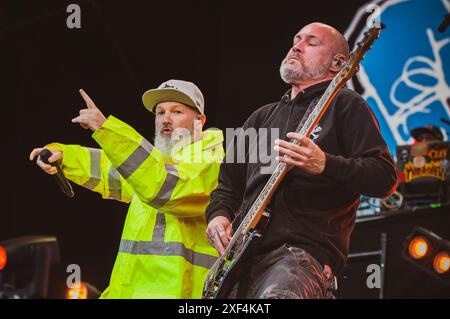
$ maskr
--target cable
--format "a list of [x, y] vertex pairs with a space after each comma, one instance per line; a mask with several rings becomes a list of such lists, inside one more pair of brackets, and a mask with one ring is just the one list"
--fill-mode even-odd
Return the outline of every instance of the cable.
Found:
[[389, 210], [396, 210], [400, 208], [403, 202], [403, 196], [400, 192], [396, 191], [392, 194], [392, 195], [388, 197], [381, 200], [381, 203], [383, 207], [388, 209]]

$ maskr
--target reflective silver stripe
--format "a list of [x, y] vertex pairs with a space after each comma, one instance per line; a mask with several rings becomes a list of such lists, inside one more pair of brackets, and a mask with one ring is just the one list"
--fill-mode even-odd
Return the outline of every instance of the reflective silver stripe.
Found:
[[153, 242], [162, 242], [164, 241], [164, 237], [166, 226], [166, 222], [164, 213], [158, 212], [156, 216], [155, 226], [154, 227], [152, 239]]
[[117, 169], [120, 173], [125, 179], [132, 175], [137, 168], [149, 157], [153, 147], [153, 145], [144, 138], [143, 138], [140, 145], [137, 148]]
[[112, 199], [121, 200], [121, 190], [120, 175], [118, 171], [112, 166], [111, 167], [108, 176], [108, 184], [109, 194], [110, 192], [109, 198]]
[[138, 241], [136, 241], [121, 239], [120, 245], [119, 248], [119, 252], [132, 254], [136, 254], [136, 253], [138, 250]]
[[146, 255], [169, 256], [180, 256], [193, 265], [200, 266], [207, 268], [211, 268], [217, 257], [197, 252], [185, 247], [183, 243], [175, 242], [166, 242], [144, 241], [135, 241], [122, 239], [120, 243], [119, 252], [137, 255]]
[[100, 183], [101, 179], [101, 172], [100, 165], [101, 151], [100, 149], [90, 148], [86, 148], [89, 150], [90, 156], [90, 177], [88, 181], [83, 184], [83, 186], [89, 189], [93, 189]]
[[166, 178], [156, 197], [152, 199], [148, 204], [153, 207], [158, 208], [162, 207], [170, 198], [175, 187], [179, 179], [178, 171], [174, 166], [169, 164], [165, 164], [165, 168], [167, 172]]

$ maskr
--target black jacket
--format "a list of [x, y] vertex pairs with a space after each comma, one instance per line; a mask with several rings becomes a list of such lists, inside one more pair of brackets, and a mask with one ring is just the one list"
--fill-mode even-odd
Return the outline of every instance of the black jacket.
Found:
[[[316, 130], [314, 142], [326, 153], [326, 162], [324, 172], [319, 175], [309, 174], [295, 167], [288, 172], [270, 201], [269, 207], [272, 212], [272, 216], [257, 249], [257, 253], [265, 253], [280, 246], [285, 243], [303, 248], [315, 257], [320, 263], [330, 265], [335, 273], [339, 273], [345, 263], [348, 252], [349, 238], [355, 222], [355, 214], [361, 194], [373, 197], [384, 197], [389, 195], [396, 189], [397, 181], [394, 163], [381, 134], [375, 117], [361, 96], [351, 90], [342, 88], [318, 124], [320, 128]], [[219, 215], [226, 216], [233, 222], [240, 207], [248, 208], [271, 175], [261, 174], [261, 166], [267, 166], [259, 161], [255, 163], [248, 163], [248, 152], [245, 164], [223, 162], [220, 169], [219, 184], [211, 196], [211, 201], [206, 211], [207, 222]], [[322, 95], [330, 82], [326, 81], [312, 86], [302, 91], [291, 101], [289, 91], [279, 103], [268, 104], [255, 111], [244, 124], [243, 129], [254, 128], [280, 128], [280, 138], [287, 139], [285, 133], [295, 131], [311, 101]], [[250, 149], [256, 145], [255, 141], [248, 141], [247, 145]], [[236, 147], [236, 141], [230, 147]]]

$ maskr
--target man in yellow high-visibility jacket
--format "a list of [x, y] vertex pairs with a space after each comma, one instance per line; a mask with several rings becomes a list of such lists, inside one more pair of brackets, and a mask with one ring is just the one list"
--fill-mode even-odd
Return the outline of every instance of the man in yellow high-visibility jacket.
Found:
[[[130, 203], [115, 264], [108, 286], [101, 298], [200, 298], [205, 277], [218, 255], [205, 238], [206, 225], [204, 211], [209, 202], [210, 193], [216, 188], [219, 166], [224, 154], [222, 145], [223, 135], [221, 130], [202, 130], [205, 120], [203, 94], [193, 83], [171, 79], [157, 88], [144, 93], [143, 102], [147, 109], [155, 113], [155, 147], [131, 127], [113, 116], [105, 117], [86, 93], [79, 90], [87, 106], [72, 122], [94, 131], [92, 136], [102, 149], [55, 143], [45, 145], [54, 154], [48, 159], [50, 163], [58, 161], [66, 177], [77, 184], [100, 193], [103, 197]], [[56, 168], [44, 163], [38, 158], [37, 164], [49, 174], [56, 174]], [[43, 148], [37, 148], [30, 153], [30, 160], [34, 159]]]

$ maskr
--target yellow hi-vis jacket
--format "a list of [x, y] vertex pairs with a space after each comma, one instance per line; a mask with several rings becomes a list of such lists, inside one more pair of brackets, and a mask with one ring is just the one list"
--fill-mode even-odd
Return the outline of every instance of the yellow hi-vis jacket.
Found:
[[216, 188], [220, 163], [224, 155], [222, 144], [223, 135], [221, 130], [207, 130], [202, 132], [202, 139], [183, 147], [172, 160], [163, 156], [161, 152], [127, 124], [110, 115], [105, 122], [92, 136], [100, 146], [102, 150], [73, 145], [65, 145], [53, 142], [45, 147], [61, 150], [63, 154], [62, 169], [66, 177], [77, 184], [100, 193], [103, 197], [131, 203], [127, 215], [117, 256], [108, 287], [102, 294], [101, 298], [200, 298], [205, 278], [209, 269], [217, 257], [216, 251], [208, 242], [206, 236], [206, 223], [204, 212], [209, 202], [210, 193]]

